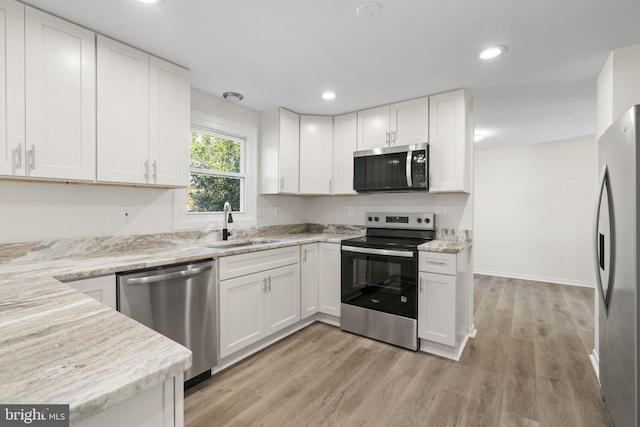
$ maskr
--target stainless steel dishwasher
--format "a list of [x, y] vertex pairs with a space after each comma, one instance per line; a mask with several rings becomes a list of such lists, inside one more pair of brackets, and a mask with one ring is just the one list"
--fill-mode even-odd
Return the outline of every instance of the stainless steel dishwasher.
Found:
[[185, 372], [185, 388], [211, 376], [211, 368], [217, 364], [217, 308], [215, 280], [215, 262], [211, 259], [203, 261], [170, 265], [121, 273], [117, 275], [117, 310], [190, 349], [192, 353], [192, 367]]

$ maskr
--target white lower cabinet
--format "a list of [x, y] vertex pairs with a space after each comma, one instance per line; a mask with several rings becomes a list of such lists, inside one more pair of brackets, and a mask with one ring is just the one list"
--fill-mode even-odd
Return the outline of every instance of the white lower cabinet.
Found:
[[466, 249], [456, 254], [423, 251], [419, 251], [419, 286], [418, 309], [418, 336], [421, 341], [420, 350], [456, 360], [460, 357], [467, 341], [475, 332], [472, 319], [473, 281], [469, 264], [469, 250]]
[[419, 330], [418, 335], [421, 338], [451, 346], [455, 345], [455, 305], [455, 297], [456, 277], [448, 275], [431, 273], [419, 272], [419, 285], [420, 289], [419, 302], [420, 307], [419, 312], [418, 326]]
[[319, 258], [318, 254], [319, 248], [319, 243], [306, 244], [301, 246], [301, 260], [300, 264], [301, 276], [300, 289], [301, 311], [301, 318], [303, 319], [313, 315], [319, 311], [319, 271], [318, 267], [319, 263]]
[[[219, 308], [220, 357], [223, 358], [254, 343], [267, 336], [297, 322], [300, 318], [300, 278], [299, 247], [296, 246], [224, 257], [220, 259]], [[229, 277], [231, 271], [245, 272], [251, 268], [228, 269], [227, 266], [247, 266], [252, 265], [271, 265], [275, 267], [247, 274]], [[289, 256], [292, 250], [297, 257], [293, 258]], [[288, 265], [276, 266], [283, 263]]]
[[339, 317], [340, 315], [341, 293], [341, 259], [340, 244], [336, 243], [319, 243], [319, 312]]
[[116, 279], [115, 275], [107, 275], [109, 276], [104, 276], [67, 282], [68, 285], [103, 304], [116, 310]]

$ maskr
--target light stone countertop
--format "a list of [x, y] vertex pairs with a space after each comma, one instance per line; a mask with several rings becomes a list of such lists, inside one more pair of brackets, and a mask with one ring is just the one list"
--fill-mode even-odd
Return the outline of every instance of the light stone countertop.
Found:
[[438, 240], [434, 240], [420, 245], [418, 247], [419, 250], [424, 251], [444, 253], [456, 254], [461, 252], [466, 249], [471, 247], [471, 242], [453, 241]]
[[72, 425], [99, 413], [186, 370], [191, 364], [191, 352], [182, 346], [60, 282], [100, 276], [131, 270], [301, 244], [319, 242], [338, 242], [354, 234], [300, 233], [265, 237], [276, 242], [258, 244], [246, 247], [224, 248], [225, 242], [190, 244], [184, 246], [156, 248], [152, 245], [133, 251], [90, 256], [75, 255], [47, 260], [41, 255], [30, 258], [30, 254], [0, 264], [0, 403], [69, 404]]

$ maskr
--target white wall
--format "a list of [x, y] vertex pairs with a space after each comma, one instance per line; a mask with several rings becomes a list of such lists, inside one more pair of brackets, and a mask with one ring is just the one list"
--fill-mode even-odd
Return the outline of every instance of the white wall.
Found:
[[[569, 142], [559, 142], [512, 148], [475, 151], [475, 216], [474, 239], [475, 272], [479, 273], [561, 283], [593, 286], [592, 245], [591, 239], [596, 180], [596, 146], [595, 139]], [[560, 257], [566, 258], [563, 264]]]

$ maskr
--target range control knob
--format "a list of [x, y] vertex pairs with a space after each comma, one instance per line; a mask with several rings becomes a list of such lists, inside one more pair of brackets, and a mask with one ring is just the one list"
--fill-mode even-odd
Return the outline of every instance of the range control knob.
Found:
[[370, 222], [374, 219], [370, 216], [368, 218], [369, 223]]
[[422, 223], [422, 218], [417, 218], [417, 221], [419, 224]]
[[429, 224], [431, 222], [430, 218], [425, 218], [425, 220], [424, 220], [426, 224]]
[[375, 216], [377, 217], [374, 217], [374, 221], [377, 222], [379, 221], [379, 217]]

